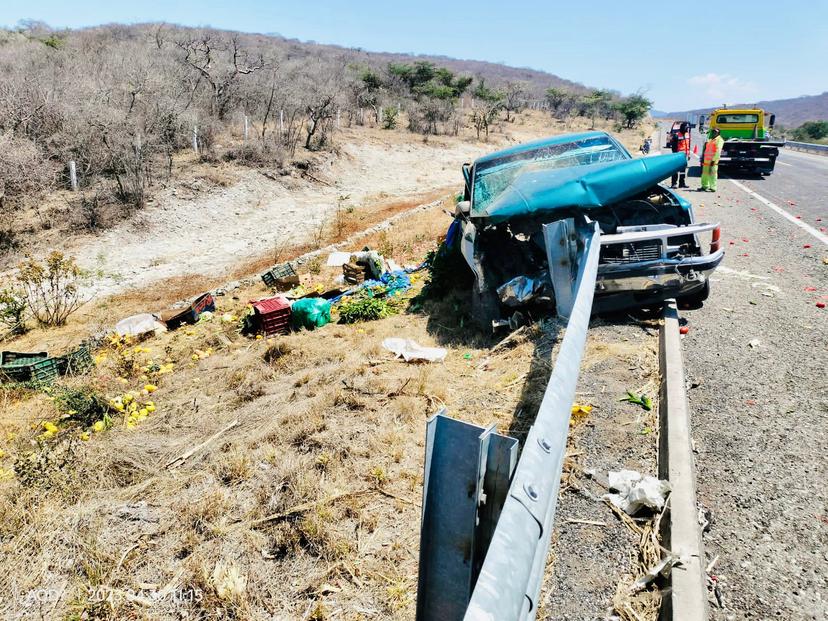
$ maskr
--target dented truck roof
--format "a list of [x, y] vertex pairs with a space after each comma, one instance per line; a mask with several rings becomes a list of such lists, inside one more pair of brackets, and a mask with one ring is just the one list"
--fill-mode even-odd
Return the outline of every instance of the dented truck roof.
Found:
[[547, 214], [560, 209], [575, 207], [588, 208], [606, 206], [636, 195], [683, 168], [686, 163], [684, 154], [670, 154], [633, 159], [627, 150], [606, 132], [589, 132], [555, 137], [524, 144], [487, 155], [475, 161], [472, 182], [471, 217], [487, 218], [496, 223], [516, 217]]

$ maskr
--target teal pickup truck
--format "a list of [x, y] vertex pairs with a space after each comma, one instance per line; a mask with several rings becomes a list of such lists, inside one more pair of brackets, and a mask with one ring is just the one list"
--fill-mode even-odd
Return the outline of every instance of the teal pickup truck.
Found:
[[[463, 165], [464, 193], [454, 213], [461, 253], [475, 277], [473, 304], [475, 316], [480, 324], [488, 324], [517, 307], [554, 309], [554, 297], [549, 272], [550, 257], [544, 237], [544, 225], [571, 217], [577, 223], [599, 222], [601, 247], [593, 310], [597, 312], [655, 304], [674, 297], [692, 304], [701, 304], [709, 293], [709, 275], [723, 259], [723, 251], [719, 246], [719, 224], [696, 223], [690, 202], [658, 183], [685, 166], [685, 154], [668, 154], [636, 159], [612, 136], [604, 132], [587, 132], [553, 137], [516, 146], [481, 157], [472, 164]], [[709, 235], [709, 246], [702, 245], [701, 236]], [[519, 282], [519, 287], [503, 285]]]

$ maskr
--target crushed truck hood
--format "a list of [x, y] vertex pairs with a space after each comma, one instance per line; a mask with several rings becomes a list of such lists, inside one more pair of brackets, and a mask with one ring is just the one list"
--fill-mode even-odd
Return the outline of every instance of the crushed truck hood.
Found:
[[674, 153], [663, 155], [550, 170], [536, 171], [529, 170], [516, 176], [510, 184], [479, 213], [472, 208], [471, 217], [489, 218], [494, 224], [518, 217], [547, 214], [563, 208], [577, 207], [586, 208], [607, 206], [639, 193], [685, 167], [686, 161], [684, 154]]

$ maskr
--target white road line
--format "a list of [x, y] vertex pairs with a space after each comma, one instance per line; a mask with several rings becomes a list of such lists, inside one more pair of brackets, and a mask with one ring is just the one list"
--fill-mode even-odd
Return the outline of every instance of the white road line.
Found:
[[777, 160], [776, 163], [777, 164], [786, 166], [793, 167], [793, 165], [788, 163]]
[[748, 194], [752, 196], [776, 212], [804, 230], [824, 244], [828, 246], [828, 236], [798, 219], [787, 211], [768, 200], [749, 188], [735, 180], [729, 179], [733, 184]]

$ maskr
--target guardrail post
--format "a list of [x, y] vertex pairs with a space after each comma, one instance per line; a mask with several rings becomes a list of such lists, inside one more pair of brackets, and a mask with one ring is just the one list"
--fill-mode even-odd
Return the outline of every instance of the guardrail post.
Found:
[[76, 162], [73, 160], [69, 162], [69, 167], [70, 187], [72, 191], [78, 191], [78, 183], [76, 169]]
[[447, 417], [442, 410], [427, 422], [425, 464], [416, 619], [420, 621], [460, 621], [463, 617], [507, 493], [517, 458], [517, 440], [497, 434], [493, 426], [486, 428]]

